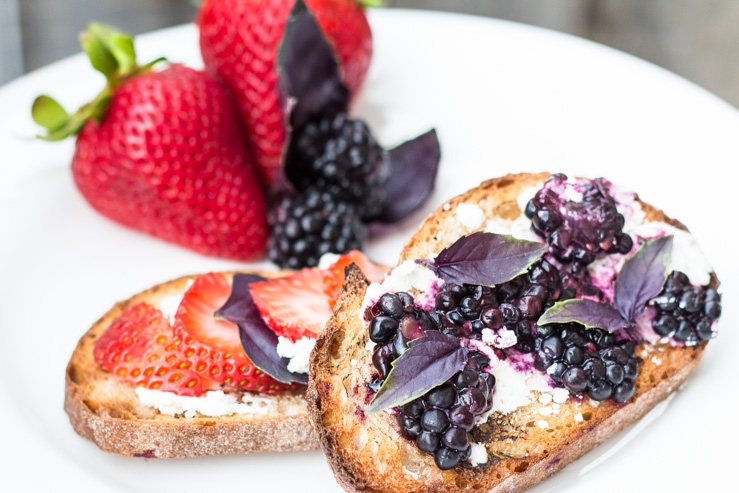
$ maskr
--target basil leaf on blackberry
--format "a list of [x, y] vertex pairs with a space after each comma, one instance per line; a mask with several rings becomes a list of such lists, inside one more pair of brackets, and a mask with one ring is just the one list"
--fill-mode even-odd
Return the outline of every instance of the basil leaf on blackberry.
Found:
[[231, 295], [223, 307], [216, 312], [216, 316], [233, 322], [238, 326], [242, 346], [249, 359], [261, 370], [282, 383], [289, 383], [294, 382], [308, 384], [308, 374], [291, 373], [287, 368], [288, 360], [279, 356], [276, 350], [278, 339], [277, 335], [264, 322], [251, 295], [249, 284], [264, 279], [259, 276], [244, 274], [236, 274], [234, 277]]
[[[333, 115], [346, 111], [349, 101], [349, 91], [341, 79], [340, 70], [330, 43], [326, 40], [315, 18], [302, 0], [297, 0], [289, 17], [278, 51], [277, 62], [279, 95], [282, 109], [292, 106], [290, 120], [293, 127], [299, 128], [312, 118]], [[294, 104], [288, 103], [289, 99], [295, 99]]]
[[372, 219], [381, 223], [390, 224], [400, 221], [420, 208], [426, 201], [433, 191], [441, 155], [439, 143], [436, 131], [432, 129], [424, 134], [403, 143], [387, 151], [387, 157], [389, 164], [389, 178], [384, 185], [387, 195], [387, 205], [380, 215]]
[[537, 322], [538, 325], [543, 325], [551, 323], [562, 323], [577, 322], [583, 325], [587, 328], [600, 328], [612, 332], [618, 329], [629, 327], [629, 324], [616, 309], [609, 305], [588, 299], [573, 299], [561, 302], [557, 302], [542, 315]]
[[648, 301], [660, 293], [670, 270], [673, 236], [670, 235], [646, 241], [634, 255], [625, 261], [615, 283], [615, 297], [614, 304], [624, 319], [633, 322], [643, 312]]
[[512, 279], [523, 273], [547, 251], [547, 244], [516, 239], [511, 236], [482, 232], [477, 232], [470, 235], [462, 237], [446, 249], [442, 250], [433, 262], [421, 262], [431, 269], [442, 279], [447, 282], [475, 284], [490, 286], [503, 283]]
[[447, 335], [437, 331], [429, 331], [426, 336], [411, 342], [409, 349], [393, 362], [393, 367], [385, 381], [365, 411], [370, 414], [407, 403], [449, 380], [454, 375], [465, 367], [467, 360], [468, 348], [460, 345], [460, 341], [457, 337]]

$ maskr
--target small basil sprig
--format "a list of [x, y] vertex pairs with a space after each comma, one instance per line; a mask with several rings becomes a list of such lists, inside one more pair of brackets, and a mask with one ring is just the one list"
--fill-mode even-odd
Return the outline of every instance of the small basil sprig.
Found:
[[644, 242], [640, 248], [633, 256], [626, 260], [616, 280], [613, 306], [587, 299], [574, 299], [556, 303], [539, 318], [538, 324], [578, 322], [589, 328], [600, 328], [612, 332], [619, 329], [629, 327], [645, 309], [648, 301], [660, 293], [670, 270], [673, 236], [666, 236]]
[[547, 251], [547, 244], [516, 239], [511, 236], [484, 232], [477, 232], [460, 238], [450, 246], [441, 251], [434, 261], [416, 260], [430, 269], [443, 280], [450, 283], [466, 283], [490, 286], [506, 282], [523, 273]]
[[466, 366], [469, 349], [461, 344], [461, 339], [432, 330], [427, 332], [426, 336], [412, 341], [408, 350], [393, 362], [391, 370], [378, 392], [365, 411], [369, 414], [376, 413], [380, 411], [405, 404], [423, 395], [430, 390], [444, 383]]
[[261, 370], [282, 383], [295, 383], [308, 384], [308, 374], [292, 373], [287, 368], [288, 360], [279, 356], [276, 350], [278, 336], [266, 324], [262, 318], [250, 292], [250, 284], [265, 280], [263, 277], [247, 274], [234, 274], [231, 295], [224, 305], [215, 313], [216, 317], [230, 321], [238, 326], [243, 349], [249, 359]]

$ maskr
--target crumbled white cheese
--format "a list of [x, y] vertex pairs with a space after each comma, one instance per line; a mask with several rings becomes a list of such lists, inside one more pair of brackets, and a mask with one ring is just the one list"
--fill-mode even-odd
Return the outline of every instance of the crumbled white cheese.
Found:
[[354, 367], [358, 364], [358, 360], [356, 358], [352, 358], [350, 361], [350, 366]]
[[530, 186], [525, 189], [518, 195], [517, 199], [517, 203], [523, 216], [523, 211], [524, 212], [529, 201], [534, 198], [536, 194], [543, 186], [543, 182]]
[[552, 413], [553, 415], [553, 407], [549, 406], [547, 406], [539, 409], [539, 414], [543, 415], [544, 416], [550, 416]]
[[555, 388], [551, 390], [551, 392], [553, 397], [553, 401], [558, 404], [566, 403], [570, 395], [568, 390], [563, 388]]
[[316, 342], [316, 338], [302, 337], [294, 342], [287, 338], [279, 336], [278, 343], [276, 348], [277, 354], [281, 357], [289, 359], [287, 369], [293, 373], [308, 373], [310, 354]]
[[184, 294], [192, 285], [194, 281], [189, 278], [182, 293], [169, 295], [162, 298], [159, 302], [157, 306], [164, 316], [168, 318], [171, 324], [175, 324], [175, 316], [183, 298]]
[[465, 203], [461, 203], [456, 207], [455, 216], [457, 220], [470, 231], [474, 231], [480, 228], [483, 224], [485, 220], [485, 214], [481, 207], [475, 204]]
[[661, 365], [662, 364], [662, 360], [656, 356], [653, 356], [651, 359], [652, 362], [657, 365]]
[[539, 403], [543, 405], [547, 405], [552, 402], [552, 395], [549, 393], [542, 393], [539, 397], [538, 399]]
[[485, 226], [485, 232], [512, 236], [517, 239], [541, 242], [541, 240], [531, 228], [531, 221], [525, 215], [521, 214], [515, 220], [511, 220], [498, 217], [494, 217], [488, 220]]
[[[390, 292], [407, 292], [413, 289], [417, 290], [422, 293], [428, 293], [428, 296], [432, 296], [430, 293], [433, 287], [441, 284], [440, 279], [428, 268], [411, 260], [406, 261], [394, 268], [382, 283], [372, 283], [366, 291], [362, 310], [374, 303], [385, 293]], [[422, 299], [415, 300], [422, 303]]]
[[497, 331], [486, 328], [481, 331], [483, 343], [502, 349], [514, 346], [517, 342], [517, 338], [515, 331], [504, 328]]
[[582, 413], [578, 413], [574, 415], [574, 420], [577, 422], [582, 422], [584, 419]]
[[[216, 417], [237, 414], [264, 415], [279, 412], [277, 401], [273, 399], [246, 394], [242, 398], [242, 402], [238, 402], [234, 394], [227, 394], [222, 391], [209, 391], [200, 397], [182, 396], [169, 392], [165, 392], [138, 387], [136, 393], [140, 401], [144, 405], [156, 408], [163, 414], [174, 416], [183, 415], [188, 418], [194, 417], [198, 414], [211, 417]], [[299, 399], [293, 404], [282, 411], [288, 415], [295, 415], [306, 410], [307, 404], [304, 399]]]
[[548, 422], [545, 420], [539, 420], [535, 422], [539, 428], [544, 429], [548, 428], [549, 426]]
[[578, 203], [582, 202], [584, 197], [582, 193], [572, 186], [567, 186], [564, 190], [564, 197], [569, 201]]
[[370, 340], [367, 340], [366, 344], [365, 342], [365, 347], [368, 352], [373, 353], [376, 347], [376, 343]]
[[449, 203], [444, 203], [442, 207], [444, 211], [449, 211], [451, 207]]
[[341, 258], [339, 254], [327, 252], [323, 254], [320, 258], [318, 263], [317, 268], [323, 270], [327, 269]]
[[600, 401], [595, 400], [591, 398], [588, 398], [588, 403], [593, 407], [599, 407], [600, 405]]
[[487, 450], [484, 445], [477, 443], [470, 443], [471, 447], [470, 456], [468, 460], [472, 466], [475, 466], [487, 463], [489, 458]]

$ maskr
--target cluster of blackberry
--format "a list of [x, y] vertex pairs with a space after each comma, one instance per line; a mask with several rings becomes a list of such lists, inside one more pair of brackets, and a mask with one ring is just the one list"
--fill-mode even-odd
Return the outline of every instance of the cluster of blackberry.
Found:
[[387, 202], [384, 185], [388, 177], [388, 164], [383, 151], [363, 121], [349, 119], [344, 113], [336, 116], [308, 123], [295, 135], [285, 166], [287, 177], [295, 187], [297, 193], [285, 195], [274, 209], [270, 219], [272, 233], [268, 248], [268, 254], [271, 260], [281, 267], [296, 268], [316, 265], [321, 255], [328, 252], [343, 253], [362, 246], [365, 235], [365, 222], [381, 213]]
[[555, 267], [542, 258], [531, 266], [526, 274], [493, 288], [484, 286], [467, 284], [445, 284], [435, 298], [435, 311], [431, 312], [431, 317], [438, 329], [452, 335], [480, 340], [482, 330], [486, 328], [496, 330], [504, 327], [515, 332], [518, 340], [517, 349], [526, 352], [531, 351], [533, 330], [536, 321], [543, 312], [562, 298], [562, 287], [560, 275]]
[[[409, 440], [414, 441], [418, 449], [433, 456], [437, 466], [443, 470], [452, 468], [469, 458], [471, 449], [468, 433], [475, 424], [475, 419], [491, 409], [495, 378], [485, 370], [490, 364], [488, 357], [478, 351], [471, 351], [465, 368], [445, 383], [436, 387], [420, 397], [398, 408], [398, 420], [402, 435]], [[369, 338], [378, 345], [374, 351], [372, 361], [379, 375], [369, 385], [372, 390], [377, 390], [390, 372], [392, 362], [405, 352], [410, 341], [422, 336], [428, 330], [439, 330], [427, 311], [415, 306], [413, 297], [407, 293], [385, 293], [365, 314], [370, 319]]]
[[618, 212], [615, 201], [610, 195], [606, 185], [599, 179], [581, 185], [582, 201], [569, 200], [564, 192], [567, 186], [567, 177], [561, 173], [551, 176], [547, 183], [526, 206], [525, 215], [532, 220], [532, 229], [549, 243], [549, 252], [562, 263], [573, 263], [573, 270], [577, 272], [594, 261], [599, 253], [627, 253], [632, 249], [633, 239], [623, 232], [625, 218]]
[[653, 328], [657, 334], [666, 337], [671, 337], [678, 341], [693, 342], [708, 340], [715, 337], [716, 333], [713, 329], [713, 323], [721, 316], [721, 297], [715, 289], [703, 287], [693, 287], [685, 273], [678, 271], [673, 271], [668, 278], [660, 295], [650, 301], [650, 304], [656, 307], [658, 312], [652, 323]]
[[554, 382], [562, 385], [573, 394], [580, 394], [587, 392], [590, 398], [599, 401], [611, 398], [618, 403], [627, 402], [633, 395], [635, 390], [634, 383], [641, 360], [635, 356], [635, 345], [629, 340], [616, 341], [615, 335], [600, 329], [585, 329], [581, 324], [571, 323], [569, 324], [550, 324], [543, 326], [537, 326], [534, 342], [535, 357], [534, 366], [539, 370], [547, 373]]

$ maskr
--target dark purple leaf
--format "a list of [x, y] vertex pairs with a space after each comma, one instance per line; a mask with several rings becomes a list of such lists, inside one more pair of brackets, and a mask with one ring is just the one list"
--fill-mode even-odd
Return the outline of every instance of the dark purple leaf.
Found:
[[433, 192], [440, 159], [440, 148], [436, 130], [431, 130], [386, 152], [390, 170], [389, 174], [390, 178], [385, 186], [388, 196], [388, 205], [379, 217], [373, 219], [379, 222], [388, 224], [400, 221], [421, 207]]
[[230, 321], [237, 324], [243, 349], [249, 359], [261, 370], [277, 380], [284, 383], [296, 382], [304, 384], [308, 384], [308, 374], [292, 373], [287, 369], [288, 360], [279, 356], [276, 351], [278, 336], [264, 322], [251, 295], [249, 284], [265, 279], [259, 276], [244, 274], [236, 274], [234, 277], [231, 295], [223, 307], [216, 312], [216, 316]]
[[311, 118], [334, 115], [347, 109], [350, 95], [341, 78], [340, 70], [331, 45], [325, 38], [313, 15], [302, 0], [297, 0], [289, 17], [278, 53], [277, 62], [279, 94], [283, 109], [294, 103], [291, 113], [291, 125], [295, 128], [300, 128]]
[[236, 273], [233, 278], [231, 293], [229, 298], [226, 302], [215, 314], [216, 318], [226, 319], [234, 323], [238, 323], [245, 320], [245, 315], [248, 314], [251, 308], [254, 304], [251, 297], [249, 289], [249, 285], [256, 282], [265, 281], [267, 278], [254, 274], [244, 274]]
[[409, 349], [393, 363], [393, 368], [380, 389], [365, 411], [370, 414], [407, 403], [449, 380], [454, 374], [463, 369], [467, 361], [468, 349], [460, 345], [460, 339], [442, 333], [438, 331], [428, 331], [426, 336], [411, 342]]
[[588, 299], [574, 299], [561, 302], [559, 302], [550, 308], [541, 316], [537, 322], [538, 326], [550, 323], [562, 323], [577, 322], [583, 325], [587, 328], [600, 328], [612, 332], [619, 329], [628, 327], [629, 323], [622, 317], [616, 309], [609, 305]]
[[644, 310], [647, 302], [659, 294], [669, 273], [673, 236], [667, 236], [645, 241], [641, 247], [633, 256], [626, 260], [618, 275], [615, 285], [615, 306], [625, 319], [633, 323]]
[[446, 282], [478, 284], [489, 286], [506, 282], [523, 273], [538, 259], [547, 251], [547, 245], [542, 243], [521, 240], [508, 236], [482, 232], [478, 232], [459, 238], [455, 243], [440, 252], [431, 265], [425, 264]]

